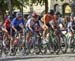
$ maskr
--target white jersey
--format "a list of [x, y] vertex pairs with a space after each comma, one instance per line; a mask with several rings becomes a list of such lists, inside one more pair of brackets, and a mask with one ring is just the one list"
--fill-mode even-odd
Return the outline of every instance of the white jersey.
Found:
[[69, 29], [72, 25], [71, 26], [72, 22], [68, 22], [67, 28], [69, 33], [70, 31], [70, 29]]
[[31, 17], [27, 22], [26, 25], [26, 27], [30, 27], [30, 26], [34, 25], [34, 23]]
[[58, 20], [58, 24], [63, 23], [63, 18], [60, 17]]

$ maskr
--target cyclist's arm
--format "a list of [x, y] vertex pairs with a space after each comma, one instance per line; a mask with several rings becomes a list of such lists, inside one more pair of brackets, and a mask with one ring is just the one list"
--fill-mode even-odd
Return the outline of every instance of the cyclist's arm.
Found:
[[23, 18], [22, 20], [22, 23], [24, 28], [25, 28], [26, 22]]
[[11, 23], [12, 30], [13, 29], [16, 33], [17, 29], [15, 28], [16, 24], [15, 22], [17, 21], [13, 20]]
[[16, 33], [17, 31], [17, 30], [13, 25], [12, 28]]
[[27, 26], [33, 33], [32, 25], [33, 27], [33, 20], [31, 19], [29, 19], [26, 24], [26, 28]]
[[46, 16], [45, 14], [43, 18], [44, 22], [44, 25], [46, 25]]
[[21, 23], [18, 25], [23, 29], [24, 29], [24, 25]]
[[54, 29], [54, 23], [52, 19], [51, 21], [49, 21], [50, 26], [51, 24], [52, 29]]

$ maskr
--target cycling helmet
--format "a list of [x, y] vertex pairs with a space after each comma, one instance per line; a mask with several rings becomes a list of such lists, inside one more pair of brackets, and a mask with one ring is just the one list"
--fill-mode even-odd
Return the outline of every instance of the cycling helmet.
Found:
[[22, 13], [21, 12], [17, 12], [19, 13], [16, 13], [16, 17], [22, 17]]
[[56, 17], [57, 16], [60, 16], [61, 15], [60, 12], [55, 12]]
[[32, 13], [32, 17], [37, 18], [39, 16], [35, 13]]
[[54, 10], [50, 10], [50, 14], [53, 15], [54, 15]]

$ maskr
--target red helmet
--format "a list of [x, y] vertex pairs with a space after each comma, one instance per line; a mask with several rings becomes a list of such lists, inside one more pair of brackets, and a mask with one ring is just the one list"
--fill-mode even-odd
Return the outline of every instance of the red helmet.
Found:
[[39, 16], [35, 13], [32, 13], [32, 17], [37, 18]]

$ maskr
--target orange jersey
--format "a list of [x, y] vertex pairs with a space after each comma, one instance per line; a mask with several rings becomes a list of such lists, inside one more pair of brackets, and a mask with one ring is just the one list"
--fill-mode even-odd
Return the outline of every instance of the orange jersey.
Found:
[[46, 24], [50, 22], [48, 21], [54, 20], [54, 16], [53, 16], [49, 14], [45, 14], [43, 18], [43, 23], [45, 21]]

